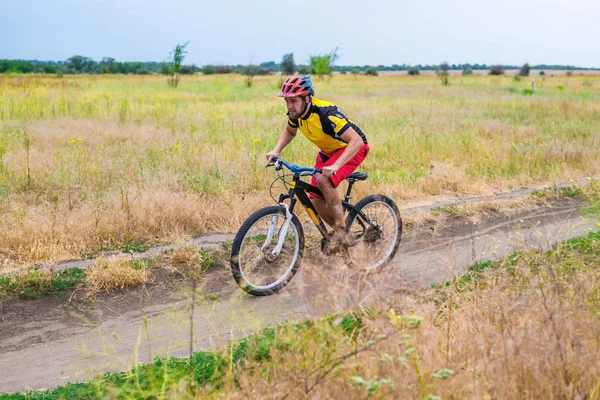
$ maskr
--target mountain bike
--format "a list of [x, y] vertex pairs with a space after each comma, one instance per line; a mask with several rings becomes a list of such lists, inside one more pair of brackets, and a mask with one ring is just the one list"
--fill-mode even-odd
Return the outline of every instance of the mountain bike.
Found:
[[[311, 176], [322, 171], [312, 168], [305, 168], [292, 165], [278, 158], [273, 158], [273, 165], [279, 176], [271, 184], [270, 193], [273, 200], [273, 186], [279, 180], [283, 181], [288, 193], [281, 193], [276, 205], [263, 208], [255, 212], [242, 224], [233, 241], [230, 262], [233, 276], [238, 285], [249, 294], [260, 296], [270, 295], [279, 291], [288, 283], [299, 269], [303, 255], [305, 242], [304, 227], [294, 212], [298, 200], [303, 207], [321, 235], [321, 250], [328, 255], [342, 254], [348, 263], [367, 272], [379, 271], [392, 260], [399, 247], [402, 231], [402, 220], [398, 208], [392, 199], [382, 194], [369, 195], [355, 204], [350, 203], [353, 185], [357, 182], [366, 180], [369, 176], [363, 172], [354, 172], [347, 178], [348, 186], [342, 204], [345, 216], [347, 241], [341, 246], [332, 246], [333, 232], [328, 229], [310, 200], [308, 192], [323, 197], [321, 191], [307, 182], [303, 181], [302, 177]], [[284, 166], [291, 174], [283, 172]], [[356, 260], [360, 260], [360, 265], [356, 265]]]

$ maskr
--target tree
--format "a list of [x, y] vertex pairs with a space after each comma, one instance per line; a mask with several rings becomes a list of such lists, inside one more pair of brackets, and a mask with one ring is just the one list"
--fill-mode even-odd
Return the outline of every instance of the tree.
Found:
[[189, 43], [189, 41], [182, 45], [177, 44], [169, 56], [170, 63], [172, 68], [171, 71], [171, 78], [167, 81], [169, 85], [175, 88], [178, 86], [180, 79], [180, 71], [182, 63], [187, 53], [188, 52], [184, 50]]
[[521, 68], [519, 72], [518, 76], [522, 77], [526, 77], [530, 75], [530, 72], [531, 68], [528, 63], [525, 63]]
[[472, 67], [469, 65], [465, 65], [463, 68], [462, 75], [465, 76], [472, 75], [473, 73]]
[[331, 77], [333, 69], [332, 67], [335, 62], [339, 57], [338, 53], [339, 47], [337, 47], [329, 53], [324, 55], [320, 55], [310, 56], [310, 60], [311, 72], [317, 75], [321, 80], [326, 75]]
[[284, 75], [292, 75], [296, 72], [296, 67], [293, 56], [293, 53], [284, 54], [281, 64], [282, 71]]
[[301, 65], [298, 69], [298, 73], [301, 75], [307, 75], [311, 73], [311, 69], [309, 66]]
[[365, 71], [365, 75], [368, 76], [378, 76], [378, 71], [376, 67], [370, 66]]
[[259, 68], [257, 65], [249, 64], [241, 69], [246, 78], [246, 83], [248, 88], [252, 87], [253, 81], [254, 76], [258, 74], [259, 74]]
[[420, 72], [418, 66], [412, 66], [414, 67], [409, 67], [408, 71], [408, 75], [420, 75]]
[[446, 86], [449, 84], [449, 64], [445, 61], [440, 64], [440, 66], [436, 68], [436, 75], [440, 78], [443, 85]]
[[114, 65], [116, 60], [113, 58], [109, 57], [105, 57], [101, 60], [100, 64], [102, 71], [102, 73], [112, 73]]
[[95, 62], [90, 58], [77, 55], [70, 57], [64, 64], [65, 72], [78, 74], [79, 73], [88, 73], [93, 72], [93, 69]]
[[505, 72], [503, 66], [498, 64], [499, 65], [495, 65], [490, 68], [489, 73], [491, 75], [504, 75]]

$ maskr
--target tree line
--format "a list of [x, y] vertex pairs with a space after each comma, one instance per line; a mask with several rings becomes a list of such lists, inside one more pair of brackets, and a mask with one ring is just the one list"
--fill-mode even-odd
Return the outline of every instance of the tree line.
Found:
[[[394, 64], [390, 66], [380, 65], [332, 65], [338, 57], [336, 48], [330, 54], [311, 56], [308, 64], [294, 64], [292, 53], [285, 54], [281, 62], [269, 61], [256, 65], [251, 64], [225, 65], [205, 65], [200, 67], [194, 64], [180, 66], [178, 73], [183, 75], [199, 73], [210, 74], [217, 74], [238, 73], [246, 75], [266, 75], [278, 72], [290, 73], [288, 71], [310, 74], [329, 75], [333, 71], [344, 73], [362, 73], [376, 71], [435, 71], [439, 69], [439, 65], [420, 64], [415, 65], [405, 64]], [[63, 61], [14, 60], [0, 59], [0, 73], [71, 74], [162, 74], [171, 75], [173, 66], [171, 62], [121, 62], [109, 57], [105, 57], [98, 61], [82, 56], [76, 55]], [[489, 70], [497, 65], [477, 64], [470, 64], [448, 64], [448, 70]], [[554, 70], [590, 70], [595, 68], [587, 68], [568, 65], [556, 65], [541, 64], [529, 66], [531, 69]], [[519, 69], [522, 66], [510, 65], [500, 65], [504, 70]]]

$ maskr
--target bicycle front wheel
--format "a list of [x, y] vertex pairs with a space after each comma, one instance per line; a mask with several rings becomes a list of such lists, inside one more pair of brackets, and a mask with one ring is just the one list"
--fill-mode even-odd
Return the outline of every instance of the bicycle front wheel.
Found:
[[392, 260], [398, 249], [402, 233], [402, 222], [400, 213], [395, 203], [389, 197], [382, 195], [370, 195], [361, 200], [355, 205], [355, 209], [351, 209], [346, 220], [347, 229], [355, 242], [348, 250], [351, 260], [365, 271], [374, 271], [382, 268]]
[[258, 210], [247, 219], [237, 233], [233, 242], [230, 262], [234, 279], [241, 288], [252, 295], [262, 296], [273, 294], [285, 286], [292, 278], [300, 266], [304, 247], [304, 235], [302, 225], [294, 214], [287, 225], [285, 209], [276, 205]]

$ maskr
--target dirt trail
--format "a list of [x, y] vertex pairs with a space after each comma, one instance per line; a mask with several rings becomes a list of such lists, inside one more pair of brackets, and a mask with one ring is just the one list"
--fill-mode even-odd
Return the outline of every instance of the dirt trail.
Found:
[[[206, 282], [205, 290], [219, 296], [220, 300], [204, 297], [197, 302], [193, 322], [193, 347], [195, 351], [213, 349], [232, 339], [252, 333], [268, 325], [299, 317], [316, 317], [326, 312], [337, 311], [383, 298], [400, 289], [425, 287], [435, 282], [444, 282], [473, 262], [503, 257], [518, 249], [529, 248], [547, 248], [556, 242], [581, 235], [598, 227], [596, 223], [581, 218], [575, 201], [564, 201], [560, 207], [532, 211], [510, 218], [500, 217], [474, 224], [462, 221], [435, 232], [427, 230], [414, 231], [404, 238], [396, 258], [383, 272], [366, 276], [353, 275], [343, 268], [335, 268], [316, 257], [305, 261], [302, 270], [280, 294], [262, 298], [245, 295], [236, 286], [228, 271], [214, 271]], [[140, 290], [100, 297], [93, 304], [78, 310], [69, 310], [60, 299], [40, 299], [28, 302], [12, 301], [4, 303], [0, 321], [0, 392], [53, 388], [66, 383], [89, 379], [105, 371], [127, 370], [139, 362], [148, 362], [158, 356], [188, 356], [190, 344], [189, 291], [185, 289], [185, 282], [163, 279], [159, 283]]]

